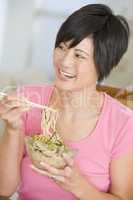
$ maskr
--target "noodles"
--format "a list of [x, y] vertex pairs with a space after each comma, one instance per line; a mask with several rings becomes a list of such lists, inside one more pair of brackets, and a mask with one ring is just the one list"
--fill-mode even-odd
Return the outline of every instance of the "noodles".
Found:
[[43, 108], [42, 117], [41, 124], [41, 128], [43, 132], [43, 134], [46, 134], [51, 135], [55, 134], [56, 130], [56, 124], [58, 117], [58, 111], [56, 110], [50, 110], [45, 108], [44, 110]]
[[27, 150], [28, 153], [31, 160], [36, 167], [41, 169], [42, 167], [40, 163], [43, 162], [48, 164], [54, 167], [59, 169], [61, 168], [62, 169], [66, 166], [66, 162], [63, 157], [63, 153], [67, 153], [71, 158], [75, 156], [76, 150], [72, 149], [64, 143], [64, 142], [56, 130], [56, 124], [58, 116], [58, 112], [45, 107], [45, 109], [43, 109], [42, 115], [41, 126], [43, 133], [43, 134], [28, 136], [25, 138], [25, 142]]

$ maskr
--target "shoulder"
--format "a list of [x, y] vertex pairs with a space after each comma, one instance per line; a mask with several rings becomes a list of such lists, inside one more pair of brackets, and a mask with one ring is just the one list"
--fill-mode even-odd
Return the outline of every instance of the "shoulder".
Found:
[[130, 109], [124, 105], [120, 103], [120, 102], [113, 98], [108, 95], [106, 95], [106, 101], [105, 112], [104, 125], [108, 127], [106, 134], [108, 137], [108, 146], [110, 153], [111, 159], [115, 159], [123, 155], [127, 152], [132, 149], [133, 151], [133, 144], [132, 140], [133, 136], [133, 110]]
[[54, 85], [51, 83], [46, 83], [48, 84], [44, 83], [46, 84], [34, 84], [22, 85], [24, 86], [20, 87], [21, 91], [29, 93], [27, 92], [31, 93], [29, 92], [35, 92], [33, 91], [39, 92], [43, 90], [44, 92], [44, 90], [48, 90], [52, 89]]
[[113, 119], [113, 121], [117, 123], [117, 122], [121, 122], [121, 123], [125, 122], [129, 120], [133, 120], [133, 110], [132, 110], [120, 102], [116, 99], [112, 97], [107, 94], [105, 94], [106, 98], [106, 104], [105, 111], [107, 111], [107, 113], [106, 114], [110, 117], [108, 118]]
[[25, 97], [29, 100], [33, 101], [37, 103], [43, 103], [47, 102], [47, 98], [48, 99], [50, 94], [54, 87], [54, 84], [50, 83], [46, 84], [37, 84], [25, 85], [21, 87], [17, 88], [20, 90], [18, 90], [20, 93], [20, 95]]

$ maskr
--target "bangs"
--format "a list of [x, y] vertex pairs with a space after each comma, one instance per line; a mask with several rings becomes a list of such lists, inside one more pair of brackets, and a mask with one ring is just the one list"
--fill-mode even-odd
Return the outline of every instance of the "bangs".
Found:
[[[85, 38], [88, 36], [88, 33], [87, 33], [82, 29], [79, 27], [77, 27], [76, 30], [75, 30], [76, 29], [72, 26], [68, 27], [70, 28], [64, 27], [66, 28], [62, 31], [61, 32], [62, 26], [60, 30], [61, 31], [58, 35], [57, 33], [57, 36], [55, 44], [55, 48], [59, 46], [61, 42], [66, 42], [70, 41], [69, 49], [70, 48], [71, 48], [75, 46], [79, 43]], [[77, 30], [78, 30], [80, 31], [76, 31]]]
[[94, 15], [88, 15], [88, 17], [85, 16], [87, 15], [83, 15], [79, 17], [78, 16], [75, 20], [75, 16], [70, 16], [62, 25], [58, 33], [57, 34], [55, 45], [55, 48], [58, 47], [61, 42], [65, 42], [72, 41], [70, 44], [70, 48], [74, 47], [75, 46], [79, 43], [84, 39], [89, 36], [93, 37], [93, 35], [94, 33], [99, 31], [102, 29], [106, 22], [108, 17], [106, 16], [98, 17], [100, 16]]

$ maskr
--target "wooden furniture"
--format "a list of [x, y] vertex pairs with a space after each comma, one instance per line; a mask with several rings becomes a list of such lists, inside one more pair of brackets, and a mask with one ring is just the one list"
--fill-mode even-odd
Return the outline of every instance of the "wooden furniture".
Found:
[[102, 85], [97, 85], [97, 90], [99, 91], [103, 91], [110, 95], [111, 96], [119, 101], [123, 104], [127, 106], [128, 107], [133, 110], [133, 90], [131, 91], [126, 90], [128, 89], [122, 88], [118, 88], [110, 86]]
[[0, 200], [11, 200], [7, 197], [6, 197], [0, 196]]

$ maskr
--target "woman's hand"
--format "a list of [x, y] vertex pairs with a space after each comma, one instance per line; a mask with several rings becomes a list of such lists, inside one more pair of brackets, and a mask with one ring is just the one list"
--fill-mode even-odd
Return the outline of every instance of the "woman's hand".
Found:
[[6, 129], [11, 130], [18, 130], [20, 129], [22, 125], [22, 121], [21, 117], [22, 113], [30, 109], [29, 108], [24, 102], [23, 104], [22, 98], [20, 98], [17, 94], [13, 93], [6, 96], [1, 99], [0, 100], [0, 119], [4, 120], [4, 121], [6, 124]]
[[81, 173], [79, 169], [75, 166], [74, 167], [74, 162], [73, 158], [70, 158], [67, 154], [63, 154], [63, 156], [66, 162], [66, 167], [63, 169], [58, 169], [51, 166], [46, 163], [40, 163], [42, 167], [42, 169], [39, 169], [32, 165], [31, 166], [32, 169], [38, 172], [43, 175], [45, 175], [53, 179], [59, 186], [68, 191], [73, 193], [74, 195], [78, 197], [80, 196], [82, 192], [82, 188], [86, 187], [88, 183], [87, 182], [85, 178]]

